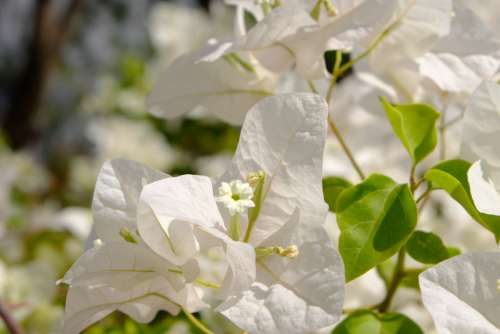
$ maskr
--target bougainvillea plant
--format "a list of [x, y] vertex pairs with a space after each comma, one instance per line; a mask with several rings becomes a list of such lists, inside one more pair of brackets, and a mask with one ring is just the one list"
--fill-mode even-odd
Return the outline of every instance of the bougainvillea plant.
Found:
[[[93, 199], [94, 226], [90, 246], [60, 282], [69, 285], [63, 333], [77, 333], [116, 310], [140, 322], [151, 322], [160, 309], [174, 316], [182, 312], [204, 333], [213, 333], [195, 315], [206, 308], [220, 313], [244, 333], [285, 334], [311, 333], [325, 328], [335, 334], [385, 333], [424, 333], [412, 316], [392, 309], [399, 288], [414, 284], [439, 333], [500, 333], [500, 256], [494, 250], [500, 238], [500, 86], [494, 80], [500, 66], [500, 36], [485, 13], [500, 10], [499, 5], [458, 0], [233, 0], [227, 2], [235, 8], [235, 34], [230, 38], [209, 40], [203, 49], [180, 57], [160, 73], [147, 101], [150, 113], [168, 120], [198, 109], [242, 128], [238, 147], [226, 172], [217, 179], [196, 175], [169, 176], [134, 161], [115, 159], [105, 163], [98, 178]], [[464, 253], [446, 245], [439, 233], [421, 225], [421, 216], [430, 197], [439, 191], [458, 203], [477, 224], [491, 233], [492, 252]], [[383, 119], [392, 134], [386, 134], [404, 154], [405, 178], [364, 166], [350, 142], [347, 118], [356, 108], [367, 110], [375, 120]], [[345, 287], [375, 269], [385, 283], [385, 296], [376, 303], [349, 309], [344, 306]], [[325, 143], [330, 135], [339, 145], [335, 154], [345, 156], [352, 168], [348, 176], [324, 174]], [[390, 166], [390, 147], [372, 140], [368, 132], [359, 134], [355, 141], [379, 147], [375, 159]], [[460, 149], [450, 157], [446, 129], [461, 124]], [[333, 242], [326, 228], [327, 215], [335, 218], [339, 242]], [[373, 122], [369, 131], [383, 133], [377, 122]]]

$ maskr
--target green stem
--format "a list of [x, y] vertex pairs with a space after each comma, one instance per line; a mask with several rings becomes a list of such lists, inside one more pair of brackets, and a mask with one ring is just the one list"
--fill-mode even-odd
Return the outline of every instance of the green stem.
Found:
[[188, 320], [197, 328], [203, 333], [206, 334], [214, 334], [214, 332], [213, 332], [206, 327], [203, 323], [189, 312], [186, 309], [182, 308], [182, 310]]
[[321, 6], [323, 2], [323, 0], [317, 0], [316, 4], [315, 5], [311, 11], [310, 14], [312, 18], [316, 21], [319, 21], [320, 18]]
[[[365, 175], [359, 165], [355, 159], [353, 154], [341, 133], [337, 127], [329, 112], [327, 119], [328, 124], [330, 129], [337, 139], [343, 150], [360, 178], [363, 180], [365, 179]], [[336, 51], [335, 63], [334, 65], [332, 78], [327, 92], [326, 99], [327, 103], [330, 104], [331, 99], [338, 77], [338, 71], [342, 61], [342, 51]]]
[[309, 80], [307, 80], [307, 83], [309, 88], [312, 93], [318, 94], [318, 92], [315, 85], [313, 81]]
[[327, 91], [326, 100], [329, 104], [332, 97], [334, 89], [338, 80], [339, 76], [341, 75], [340, 70], [339, 71], [342, 61], [342, 52], [338, 50], [337, 49], [335, 56], [335, 61], [332, 73], [332, 77]]
[[265, 16], [266, 16], [271, 12], [272, 8], [268, 0], [264, 0], [261, 5], [262, 10]]
[[416, 173], [416, 164], [412, 164], [411, 170], [410, 173], [410, 188], [412, 192], [413, 193], [414, 193], [418, 186], [417, 184]]
[[440, 160], [445, 160], [446, 158], [446, 148], [447, 144], [446, 139], [446, 104], [441, 114], [440, 121], [440, 125], [438, 129], [440, 136], [440, 149], [439, 156]]
[[365, 58], [381, 44], [385, 37], [387, 37], [392, 31], [394, 29], [399, 25], [402, 20], [406, 15], [412, 6], [408, 6], [408, 8], [390, 25], [384, 30], [382, 32], [366, 50], [339, 68], [338, 73], [339, 76], [348, 70], [355, 64]]
[[240, 241], [241, 231], [240, 215], [236, 214], [232, 216], [231, 215], [230, 219], [228, 231], [229, 236], [235, 241]]
[[388, 287], [386, 296], [383, 301], [379, 304], [378, 308], [379, 312], [383, 313], [387, 312], [390, 307], [396, 292], [402, 279], [404, 278], [405, 274], [404, 268], [405, 258], [405, 247], [402, 247], [398, 254], [397, 263]]
[[432, 190], [433, 189], [427, 189], [424, 193], [417, 198], [416, 202], [417, 204], [421, 202], [423, 200], [429, 195]]
[[355, 159], [353, 154], [349, 147], [347, 145], [343, 137], [330, 115], [328, 115], [327, 119], [329, 127], [333, 133], [336, 137], [349, 160], [356, 171], [361, 180], [365, 180], [365, 175], [361, 168]]

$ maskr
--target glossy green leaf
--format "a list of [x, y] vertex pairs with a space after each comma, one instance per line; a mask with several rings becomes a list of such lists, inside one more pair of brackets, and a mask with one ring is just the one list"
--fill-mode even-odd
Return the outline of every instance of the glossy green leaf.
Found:
[[448, 246], [447, 249], [450, 256], [451, 257], [453, 257], [461, 254], [462, 252], [458, 247], [452, 246]]
[[437, 135], [436, 122], [439, 117], [439, 113], [435, 109], [428, 105], [422, 104], [394, 105], [390, 104], [385, 98], [381, 98], [382, 103], [388, 118], [396, 135], [400, 140], [408, 152], [415, 165], [422, 160], [434, 150], [437, 144]]
[[343, 178], [339, 177], [335, 177], [325, 177], [322, 182], [323, 186], [323, 190], [325, 202], [327, 203], [331, 212], [336, 212], [336, 202], [341, 192], [353, 185], [347, 180]]
[[336, 327], [332, 332], [332, 334], [423, 334], [423, 332], [417, 324], [403, 314], [395, 313], [388, 313], [380, 314], [367, 310], [362, 310], [353, 313], [336, 326]]
[[443, 189], [465, 209], [472, 218], [489, 230], [494, 234], [498, 243], [500, 236], [500, 216], [491, 215], [480, 213], [475, 206], [472, 199], [470, 191], [470, 187], [468, 182], [467, 173], [471, 165], [469, 162], [462, 160], [448, 160], [437, 165], [427, 171], [424, 177], [431, 185], [433, 189]]
[[417, 221], [417, 208], [408, 186], [398, 184], [388, 177], [377, 174], [373, 174], [361, 183], [342, 192], [337, 201], [337, 221], [341, 232], [339, 240], [339, 249], [344, 261], [346, 272], [346, 280], [350, 281], [364, 273], [395, 254], [406, 242], [415, 228]]
[[419, 262], [426, 264], [436, 264], [440, 262], [449, 258], [450, 254], [447, 248], [444, 244], [440, 237], [433, 233], [429, 232], [419, 231], [415, 231], [409, 240], [406, 246], [407, 252], [412, 258]]

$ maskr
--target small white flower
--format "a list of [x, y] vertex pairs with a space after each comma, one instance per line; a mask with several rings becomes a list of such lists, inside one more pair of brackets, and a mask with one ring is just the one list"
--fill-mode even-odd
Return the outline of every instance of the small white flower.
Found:
[[232, 216], [236, 214], [243, 214], [247, 209], [256, 206], [252, 200], [253, 196], [253, 190], [249, 183], [243, 182], [240, 180], [233, 180], [228, 183], [223, 181], [218, 190], [219, 196], [215, 199], [219, 202], [223, 203], [228, 210], [230, 215]]

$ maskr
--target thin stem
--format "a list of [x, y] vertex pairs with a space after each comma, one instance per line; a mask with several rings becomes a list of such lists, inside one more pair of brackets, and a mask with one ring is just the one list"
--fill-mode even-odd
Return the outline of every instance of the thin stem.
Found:
[[0, 316], [4, 322], [5, 326], [11, 334], [21, 334], [23, 333], [20, 327], [15, 320], [5, 305], [1, 300], [0, 303]]
[[404, 267], [405, 259], [405, 247], [402, 247], [398, 254], [397, 263], [388, 287], [386, 296], [383, 301], [379, 304], [378, 308], [379, 312], [384, 313], [389, 309], [398, 287], [402, 279], [405, 275]]
[[429, 193], [425, 196], [424, 196], [422, 200], [418, 209], [419, 212], [421, 212], [429, 201], [430, 199]]
[[349, 160], [356, 171], [359, 177], [363, 180], [365, 179], [365, 175], [355, 159], [353, 154], [350, 149], [347, 145], [342, 135], [338, 129], [330, 115], [328, 115], [327, 119], [329, 127], [333, 133], [336, 137]]
[[439, 156], [440, 160], [445, 160], [446, 158], [446, 150], [447, 146], [446, 133], [447, 128], [446, 124], [447, 124], [446, 120], [448, 105], [448, 95], [449, 94], [445, 93], [442, 95], [443, 105], [443, 109], [440, 116], [440, 123], [438, 127], [438, 129], [440, 137], [440, 149]]
[[411, 170], [410, 173], [410, 186], [412, 193], [416, 190], [418, 186], [417, 187], [416, 172], [416, 164], [412, 164]]
[[311, 80], [307, 80], [307, 83], [309, 88], [312, 93], [318, 94], [318, 92], [313, 81]]
[[340, 51], [336, 51], [335, 57], [335, 61], [332, 73], [332, 78], [329, 85], [327, 92], [326, 99], [327, 102], [330, 103], [333, 93], [335, 87], [339, 77], [341, 74], [339, 70], [342, 62], [342, 52]]
[[428, 189], [417, 198], [416, 202], [417, 204], [421, 202], [423, 200], [429, 195], [432, 190], [432, 189], [428, 188], [430, 189]]
[[[341, 146], [357, 173], [359, 177], [363, 180], [365, 179], [365, 175], [359, 165], [355, 159], [353, 154], [336, 125], [333, 119], [329, 113], [327, 119], [329, 127], [334, 135], [335, 135]], [[333, 73], [331, 81], [327, 91], [326, 100], [329, 105], [337, 80], [339, 76], [339, 69], [341, 65], [342, 59], [342, 51], [336, 51], [335, 64], [332, 73]]]
[[213, 332], [206, 327], [203, 323], [189, 312], [186, 309], [182, 308], [182, 310], [185, 315], [189, 321], [203, 333], [206, 334], [214, 334], [214, 332]]
[[422, 178], [422, 179], [417, 180], [415, 183], [413, 191], [416, 191], [425, 181], [426, 180]]
[[230, 221], [228, 231], [229, 236], [235, 241], [239, 241], [240, 240], [241, 232], [240, 214], [235, 214], [230, 217]]
[[[382, 32], [365, 51], [360, 54], [338, 69], [338, 76], [342, 75], [345, 72], [355, 64], [365, 58], [381, 44], [385, 37], [389, 35], [392, 31], [394, 29], [398, 27], [401, 21], [407, 14], [410, 9], [411, 9], [412, 5], [409, 5], [406, 9], [399, 17], [384, 30]], [[413, 5], [415, 2], [413, 0]]]
[[438, 126], [441, 128], [443, 128], [443, 127], [447, 129], [458, 123], [463, 118], [464, 114], [463, 110], [459, 115], [455, 117], [443, 125]]
[[446, 143], [447, 145], [446, 138], [446, 107], [445, 107], [442, 112], [440, 119], [440, 125], [438, 130], [440, 135], [440, 149], [439, 156], [440, 160], [445, 160], [446, 156]]

